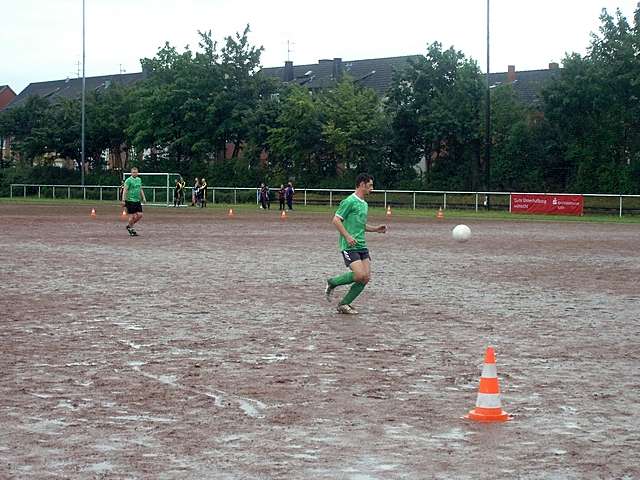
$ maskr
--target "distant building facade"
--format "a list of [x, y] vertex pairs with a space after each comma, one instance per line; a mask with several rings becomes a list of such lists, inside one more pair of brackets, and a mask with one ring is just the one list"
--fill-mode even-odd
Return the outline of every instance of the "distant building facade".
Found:
[[[61, 99], [79, 99], [82, 95], [82, 78], [66, 79], [31, 83], [8, 103], [5, 108], [9, 109], [23, 105], [29, 97], [37, 96], [54, 102]], [[131, 85], [144, 79], [146, 75], [142, 72], [137, 73], [106, 75], [85, 78], [85, 92], [98, 92], [106, 90], [115, 84], [123, 86]], [[107, 165], [109, 169], [120, 169], [124, 168], [129, 153], [123, 150], [114, 152], [106, 151]], [[75, 160], [71, 159], [57, 158], [56, 154], [49, 154], [49, 159], [55, 166], [75, 169]], [[9, 147], [5, 149], [5, 158], [9, 158], [10, 150], [10, 141]]]
[[[15, 92], [7, 85], [0, 85], [0, 112], [13, 101], [17, 96]], [[4, 164], [4, 159], [9, 158], [11, 145], [11, 142], [9, 138], [4, 138], [0, 135], [0, 169]]]
[[[419, 55], [402, 56], [372, 59], [344, 61], [340, 58], [321, 60], [316, 64], [295, 65], [290, 61], [285, 61], [284, 66], [264, 68], [260, 71], [263, 75], [280, 81], [285, 84], [294, 84], [305, 87], [313, 91], [330, 88], [347, 75], [357, 84], [374, 90], [379, 96], [384, 97], [391, 86], [394, 73], [407, 67], [409, 61], [419, 59]], [[553, 79], [560, 73], [559, 64], [550, 62], [548, 69], [524, 71], [517, 72], [514, 65], [510, 65], [507, 72], [490, 73], [489, 78], [490, 86], [495, 87], [508, 84], [512, 85], [517, 96], [524, 104], [532, 106], [537, 104], [541, 90], [548, 81]]]
[[[68, 78], [66, 79], [31, 83], [15, 97], [8, 107], [9, 108], [22, 105], [30, 96], [37, 96], [48, 99], [52, 101], [63, 98], [68, 99], [77, 99], [81, 97], [82, 93], [82, 78]], [[141, 72], [137, 73], [123, 74], [90, 77], [85, 77], [85, 88], [87, 93], [93, 91], [97, 92], [106, 90], [113, 84], [118, 84], [122, 86], [126, 86], [139, 82], [145, 78], [145, 74]]]

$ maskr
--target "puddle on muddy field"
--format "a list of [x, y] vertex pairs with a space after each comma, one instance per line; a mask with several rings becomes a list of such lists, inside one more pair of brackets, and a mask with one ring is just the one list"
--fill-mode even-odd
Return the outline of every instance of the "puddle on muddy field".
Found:
[[120, 420], [138, 422], [146, 422], [169, 423], [176, 422], [177, 420], [170, 418], [159, 417], [144, 415], [124, 415], [122, 416], [112, 416], [108, 418], [116, 420]]
[[475, 432], [465, 431], [461, 429], [456, 428], [452, 429], [453, 430], [432, 435], [432, 437], [437, 439], [454, 440], [464, 440], [468, 437], [475, 434], [473, 433]]
[[284, 361], [288, 359], [288, 355], [284, 354], [270, 354], [262, 356], [261, 355], [260, 359], [267, 362], [268, 363], [272, 363]]
[[112, 471], [114, 468], [113, 464], [107, 461], [103, 462], [92, 464], [84, 468], [83, 471], [88, 472], [101, 474]]

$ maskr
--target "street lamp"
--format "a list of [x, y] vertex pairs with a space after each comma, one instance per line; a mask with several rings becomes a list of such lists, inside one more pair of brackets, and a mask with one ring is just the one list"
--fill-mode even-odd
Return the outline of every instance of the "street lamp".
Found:
[[85, 91], [86, 87], [85, 68], [85, 0], [83, 0], [82, 3], [82, 89], [81, 112], [81, 160], [80, 164], [81, 168], [81, 185], [84, 186], [85, 182], [84, 176], [85, 154]]
[[[491, 155], [491, 125], [490, 82], [489, 78], [490, 72], [490, 0], [487, 0], [487, 22], [486, 26], [487, 34], [486, 45], [487, 53], [486, 80], [486, 104], [485, 147], [485, 187], [488, 193], [490, 190], [491, 179], [490, 175]], [[488, 210], [490, 207], [490, 198], [487, 192], [486, 199], [486, 206]]]

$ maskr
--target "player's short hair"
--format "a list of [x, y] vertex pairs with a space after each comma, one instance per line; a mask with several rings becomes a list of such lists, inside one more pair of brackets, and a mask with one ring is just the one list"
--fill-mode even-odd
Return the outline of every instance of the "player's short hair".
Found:
[[138, 171], [138, 167], [135, 167], [135, 166], [131, 168], [131, 171], [135, 170]]
[[374, 180], [373, 176], [367, 173], [361, 173], [356, 177], [355, 184], [357, 188], [361, 183], [365, 182], [364, 183], [366, 184]]

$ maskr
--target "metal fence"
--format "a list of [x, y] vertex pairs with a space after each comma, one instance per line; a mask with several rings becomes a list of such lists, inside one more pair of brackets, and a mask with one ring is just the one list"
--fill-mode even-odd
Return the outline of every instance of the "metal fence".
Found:
[[[517, 192], [495, 192], [376, 190], [366, 200], [372, 207], [422, 209], [432, 209], [436, 208], [480, 211], [489, 208], [498, 211], [510, 211], [510, 195]], [[121, 186], [77, 185], [10, 184], [10, 197], [94, 200], [107, 201], [119, 201]], [[640, 195], [592, 194], [584, 194], [584, 213], [616, 214], [619, 216], [640, 214]], [[229, 204], [258, 203], [258, 189], [249, 187], [208, 187], [206, 201], [215, 204]], [[308, 189], [298, 188], [295, 193], [295, 203], [306, 205], [322, 205], [335, 206], [344, 198], [352, 193], [354, 189]], [[163, 186], [144, 186], [148, 203], [159, 205], [172, 205], [174, 201], [174, 190]], [[190, 203], [192, 187], [186, 187], [185, 202]], [[277, 191], [271, 190], [271, 201], [277, 202]]]

